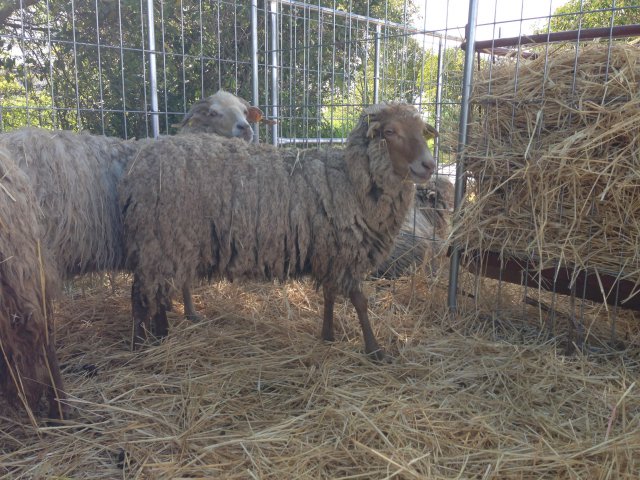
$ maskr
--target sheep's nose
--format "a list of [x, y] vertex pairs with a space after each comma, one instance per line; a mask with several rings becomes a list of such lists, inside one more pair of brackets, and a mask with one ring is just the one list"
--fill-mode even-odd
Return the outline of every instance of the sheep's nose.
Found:
[[234, 128], [233, 135], [237, 137], [242, 138], [245, 140], [250, 142], [253, 138], [253, 131], [250, 125], [245, 121], [243, 122], [237, 122]]
[[423, 166], [425, 170], [429, 171], [429, 173], [434, 173], [437, 167], [437, 166], [435, 161], [431, 155], [430, 154], [427, 158], [422, 161], [422, 166]]
[[241, 122], [237, 122], [235, 126], [235, 132], [237, 136], [241, 136], [242, 137], [246, 135], [248, 131], [251, 131], [251, 126], [245, 121]]

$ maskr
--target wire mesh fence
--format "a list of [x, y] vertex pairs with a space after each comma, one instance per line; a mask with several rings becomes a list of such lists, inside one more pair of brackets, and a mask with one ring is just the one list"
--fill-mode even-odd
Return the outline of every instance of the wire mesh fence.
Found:
[[[127, 137], [151, 136], [150, 123], [157, 108], [161, 133], [171, 133], [171, 127], [194, 101], [223, 88], [263, 107], [269, 116], [278, 117], [278, 126], [262, 135], [274, 143], [344, 138], [361, 106], [384, 100], [404, 100], [424, 106], [435, 118], [436, 90], [440, 81], [445, 101], [459, 104], [460, 37], [448, 34], [446, 25], [440, 31], [427, 31], [414, 23], [414, 18], [424, 16], [418, 7], [407, 1], [375, 8], [364, 1], [343, 11], [327, 1], [327, 6], [293, 1], [243, 2], [210, 1], [192, 2], [156, 2], [75, 0], [71, 2], [26, 2], [12, 11], [2, 29], [3, 70], [8, 83], [1, 102], [0, 129], [9, 130], [28, 124], [89, 131]], [[439, 52], [447, 58], [448, 65], [437, 72]], [[151, 102], [157, 91], [158, 107]]]
[[[452, 273], [452, 306], [489, 311], [494, 323], [516, 318], [535, 319], [552, 334], [569, 332], [569, 345], [581, 345], [592, 332], [609, 347], [619, 345], [615, 327], [621, 316], [633, 322], [638, 309], [640, 269], [637, 246], [630, 239], [638, 237], [635, 223], [636, 187], [629, 186], [626, 179], [638, 177], [637, 136], [640, 126], [635, 112], [639, 54], [633, 37], [638, 35], [639, 6], [621, 2], [584, 2], [569, 2], [554, 10], [549, 1], [549, 16], [540, 18], [531, 35], [497, 39], [495, 23], [492, 34], [472, 44], [478, 56], [471, 97], [471, 110], [461, 169], [465, 170], [467, 190], [453, 238], [462, 253], [459, 289], [457, 273]], [[523, 13], [515, 21], [525, 21]]]

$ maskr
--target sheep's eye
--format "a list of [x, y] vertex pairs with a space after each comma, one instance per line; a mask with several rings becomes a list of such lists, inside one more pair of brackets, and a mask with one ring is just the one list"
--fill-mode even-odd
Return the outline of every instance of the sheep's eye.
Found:
[[385, 129], [384, 132], [385, 136], [393, 136], [395, 133], [395, 131], [391, 129]]
[[209, 116], [214, 117], [219, 115], [219, 111], [218, 113], [217, 111], [212, 109], [213, 110], [209, 110], [208, 113]]

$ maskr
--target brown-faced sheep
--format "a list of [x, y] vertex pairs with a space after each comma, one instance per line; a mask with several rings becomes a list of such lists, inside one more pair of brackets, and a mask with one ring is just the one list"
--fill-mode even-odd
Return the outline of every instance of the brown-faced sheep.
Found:
[[323, 290], [324, 306], [322, 338], [333, 341], [333, 308], [337, 294], [348, 296], [355, 307], [363, 331], [365, 351], [377, 359], [385, 358], [368, 321], [367, 300], [361, 290], [362, 278], [386, 258], [412, 202], [415, 190], [414, 182], [426, 182], [436, 166], [425, 140], [425, 133], [434, 133], [433, 129], [425, 124], [414, 107], [404, 104], [375, 105], [365, 110], [344, 149], [292, 151], [211, 136], [166, 137], [143, 146], [133, 167], [120, 184], [121, 203], [123, 207], [128, 265], [133, 269], [132, 310], [137, 341], [143, 340], [150, 329], [159, 337], [167, 334], [166, 314], [173, 289], [197, 277], [277, 279], [310, 275]]
[[51, 299], [54, 294], [55, 282], [51, 281], [52, 277], [46, 255], [39, 242], [40, 234], [38, 219], [39, 207], [29, 179], [12, 160], [9, 152], [0, 147], [0, 386], [10, 402], [35, 410], [42, 395], [46, 393], [49, 403], [49, 418], [63, 418], [66, 413], [64, 388], [55, 350], [53, 324], [51, 317]]
[[440, 176], [430, 179], [427, 184], [418, 188], [416, 192], [415, 203], [410, 209], [399, 233], [389, 257], [379, 266], [374, 274], [375, 277], [392, 279], [415, 272], [418, 268], [423, 268], [427, 271], [434, 272], [437, 268], [439, 256], [443, 253], [442, 248], [450, 230], [451, 212], [453, 208], [454, 184], [445, 177]]

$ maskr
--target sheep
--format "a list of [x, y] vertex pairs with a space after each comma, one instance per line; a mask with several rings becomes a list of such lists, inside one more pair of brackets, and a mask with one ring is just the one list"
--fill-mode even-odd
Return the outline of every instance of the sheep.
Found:
[[375, 338], [368, 319], [367, 300], [361, 289], [362, 278], [387, 256], [412, 202], [415, 190], [414, 182], [426, 182], [436, 166], [425, 140], [425, 134], [434, 135], [434, 128], [425, 124], [414, 107], [405, 103], [373, 105], [363, 112], [344, 149], [309, 150], [297, 151], [244, 143], [236, 139], [188, 135], [164, 138], [143, 146], [135, 163], [119, 186], [124, 219], [127, 262], [134, 275], [132, 290], [132, 313], [136, 342], [144, 341], [148, 330], [160, 337], [167, 335], [166, 311], [171, 308], [171, 297], [176, 285], [183, 285], [195, 278], [260, 279], [286, 279], [310, 275], [323, 290], [324, 304], [322, 339], [333, 342], [333, 309], [337, 294], [348, 297], [355, 308], [362, 328], [366, 353], [377, 361], [386, 357]]
[[417, 189], [415, 203], [410, 209], [394, 244], [391, 254], [377, 269], [373, 276], [379, 278], [393, 279], [412, 272], [418, 267], [424, 266], [433, 272], [436, 268], [437, 260], [450, 229], [450, 217], [453, 206], [454, 192], [454, 185], [445, 177], [439, 176], [430, 180], [426, 185]]
[[250, 123], [256, 123], [263, 120], [263, 112], [257, 107], [252, 106], [245, 100], [220, 89], [216, 94], [196, 102], [191, 108], [179, 126], [179, 133], [214, 133], [222, 136], [243, 138], [246, 142], [251, 142], [253, 138], [253, 132]]
[[[250, 143], [253, 139], [253, 131], [249, 124], [265, 121], [262, 111], [257, 107], [251, 105], [246, 101], [227, 92], [220, 90], [214, 95], [201, 100], [194, 104], [179, 126], [179, 133], [183, 134], [190, 133], [213, 133], [227, 137], [239, 137]], [[182, 291], [185, 317], [192, 321], [199, 321], [200, 317], [196, 312], [189, 284], [184, 284]]]
[[[84, 273], [122, 270], [124, 266], [123, 230], [117, 194], [117, 185], [129, 164], [133, 163], [140, 148], [147, 140], [137, 141], [65, 131], [55, 131], [29, 127], [0, 135], [0, 144], [9, 150], [18, 164], [29, 176], [34, 186], [43, 214], [45, 242], [61, 279]], [[251, 142], [253, 135], [249, 122], [260, 121], [262, 111], [230, 93], [221, 91], [196, 103], [187, 114], [181, 126], [181, 132], [207, 132], [227, 136], [237, 136]], [[185, 287], [185, 309], [188, 318], [197, 318], [188, 287]]]
[[63, 419], [66, 413], [64, 387], [55, 350], [53, 324], [51, 317], [55, 285], [46, 252], [40, 245], [39, 212], [38, 203], [29, 179], [15, 163], [7, 150], [0, 148], [0, 385], [10, 403], [21, 403], [32, 411], [36, 409], [42, 395], [46, 393], [49, 403], [49, 418]]
[[[0, 205], [0, 336], [0, 383], [10, 400], [22, 396], [27, 404], [33, 408], [46, 386], [49, 392], [50, 417], [64, 418], [68, 410], [59, 400], [65, 399], [62, 380], [54, 347], [52, 324], [50, 320], [52, 300], [60, 289], [62, 279], [84, 273], [120, 270], [124, 268], [123, 230], [117, 193], [117, 185], [129, 164], [133, 164], [140, 147], [147, 141], [129, 141], [101, 136], [28, 127], [0, 135], [1, 178]], [[226, 92], [221, 91], [195, 104], [182, 124], [182, 131], [199, 131], [239, 137], [251, 142], [253, 133], [248, 122], [261, 120], [261, 110]], [[188, 295], [186, 304], [192, 304]]]

